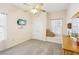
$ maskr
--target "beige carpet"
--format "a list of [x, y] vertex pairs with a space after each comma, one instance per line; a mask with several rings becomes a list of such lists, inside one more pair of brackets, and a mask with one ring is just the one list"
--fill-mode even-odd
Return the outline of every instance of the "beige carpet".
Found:
[[29, 40], [18, 45], [8, 49], [4, 51], [0, 52], [0, 55], [59, 55], [63, 54], [63, 52], [60, 44], [47, 42], [45, 41], [43, 41], [32, 39], [30, 40]]

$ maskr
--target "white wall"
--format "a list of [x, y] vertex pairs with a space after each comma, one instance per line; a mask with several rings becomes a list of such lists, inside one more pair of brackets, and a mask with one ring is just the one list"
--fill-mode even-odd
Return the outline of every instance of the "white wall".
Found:
[[41, 13], [34, 15], [33, 14], [32, 25], [32, 31], [33, 29], [32, 34], [32, 39], [33, 39], [46, 40], [46, 24], [47, 18], [46, 13], [42, 12]]
[[[4, 12], [8, 14], [7, 17], [7, 31], [8, 29], [7, 34], [8, 35], [6, 40], [2, 42], [4, 43], [1, 45], [5, 45], [5, 48], [8, 48], [20, 43], [21, 43], [27, 40], [31, 39], [31, 27], [32, 29], [31, 24], [31, 18], [29, 14], [24, 12], [17, 8], [9, 4], [0, 4], [0, 12]], [[23, 29], [19, 29], [17, 23], [17, 19], [18, 19], [21, 18], [26, 19], [27, 23], [25, 27]]]

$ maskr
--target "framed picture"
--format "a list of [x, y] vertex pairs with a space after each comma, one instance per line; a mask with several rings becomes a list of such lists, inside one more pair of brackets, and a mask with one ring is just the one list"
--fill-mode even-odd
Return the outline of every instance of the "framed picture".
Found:
[[72, 23], [68, 23], [67, 26], [68, 29], [72, 29]]
[[18, 19], [17, 22], [18, 25], [26, 25], [26, 20], [22, 19]]

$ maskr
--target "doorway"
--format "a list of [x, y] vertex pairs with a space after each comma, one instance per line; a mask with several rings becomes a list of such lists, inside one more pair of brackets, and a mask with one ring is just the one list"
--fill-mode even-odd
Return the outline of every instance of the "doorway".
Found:
[[55, 35], [51, 37], [47, 37], [47, 40], [52, 42], [59, 43], [61, 44], [62, 42], [62, 32], [63, 24], [63, 20], [61, 19], [53, 19], [55, 20], [50, 20], [49, 24], [50, 22], [50, 27], [49, 28], [50, 32], [51, 32]]

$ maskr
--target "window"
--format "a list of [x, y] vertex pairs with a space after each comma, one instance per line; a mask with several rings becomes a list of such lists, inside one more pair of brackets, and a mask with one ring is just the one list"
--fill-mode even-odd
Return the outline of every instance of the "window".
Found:
[[79, 18], [76, 18], [72, 20], [72, 32], [79, 33]]
[[51, 29], [52, 27], [52, 32], [56, 33], [54, 34], [58, 36], [58, 35], [62, 35], [62, 20], [58, 19], [60, 20], [51, 20], [51, 27], [52, 25]]

